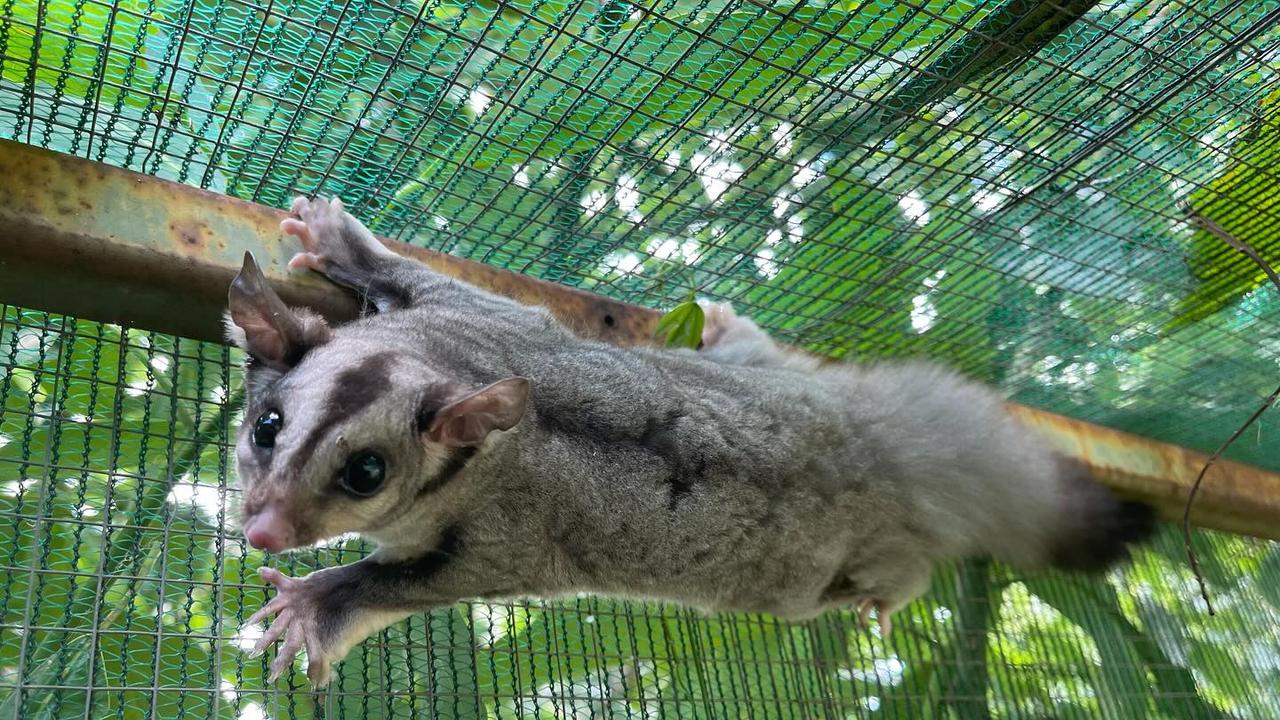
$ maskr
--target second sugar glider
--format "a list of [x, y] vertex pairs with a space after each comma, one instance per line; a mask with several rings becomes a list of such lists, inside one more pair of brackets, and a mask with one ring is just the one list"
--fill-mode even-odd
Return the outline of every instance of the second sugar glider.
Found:
[[722, 306], [710, 307], [702, 350], [621, 348], [577, 336], [548, 313], [446, 277], [386, 248], [336, 200], [298, 198], [281, 227], [304, 245], [290, 265], [311, 268], [360, 294], [375, 312], [335, 329], [311, 312], [285, 306], [248, 255], [229, 292], [228, 333], [246, 352], [247, 414], [235, 443], [245, 534], [251, 545], [276, 553], [356, 532], [379, 547], [367, 559], [294, 578], [263, 568], [278, 593], [250, 622], [274, 617], [257, 650], [284, 639], [271, 668], [278, 675], [305, 646], [312, 684], [327, 684], [332, 666], [363, 638], [411, 614], [473, 598], [555, 597], [577, 592], [672, 601], [708, 610], [758, 611], [798, 620], [844, 605], [875, 613], [886, 634], [891, 613], [926, 590], [935, 564], [971, 556], [990, 556], [1021, 568], [1107, 569], [1153, 530], [1150, 507], [1118, 499], [1013, 418], [995, 392], [930, 363], [826, 364], [777, 346], [757, 325]]

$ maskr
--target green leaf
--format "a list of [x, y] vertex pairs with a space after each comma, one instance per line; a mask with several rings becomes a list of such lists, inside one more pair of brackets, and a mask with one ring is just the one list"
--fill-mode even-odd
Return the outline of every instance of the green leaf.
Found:
[[680, 304], [664, 315], [659, 322], [656, 331], [659, 336], [663, 337], [666, 346], [697, 349], [701, 342], [705, 319], [704, 311], [697, 302], [690, 301]]

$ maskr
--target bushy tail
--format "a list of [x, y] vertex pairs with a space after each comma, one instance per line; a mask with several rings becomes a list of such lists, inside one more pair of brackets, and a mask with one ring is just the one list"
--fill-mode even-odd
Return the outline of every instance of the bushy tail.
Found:
[[1076, 460], [1062, 459], [1060, 463], [1060, 477], [1067, 506], [1060, 537], [1051, 548], [1050, 563], [1060, 569], [1090, 572], [1101, 572], [1127, 559], [1132, 545], [1146, 541], [1154, 533], [1156, 519], [1153, 507], [1140, 502], [1119, 499], [1109, 489], [1093, 480], [1084, 466]]

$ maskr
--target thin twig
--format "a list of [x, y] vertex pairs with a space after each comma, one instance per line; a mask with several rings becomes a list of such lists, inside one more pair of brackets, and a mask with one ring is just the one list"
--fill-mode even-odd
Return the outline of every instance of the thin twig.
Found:
[[[1200, 487], [1209, 469], [1233, 443], [1271, 407], [1280, 399], [1280, 387], [1277, 387], [1243, 424], [1207, 459], [1191, 488], [1184, 509], [1182, 524], [1185, 548], [1202, 597], [1211, 616], [1215, 614], [1209, 596], [1207, 585], [1200, 568], [1192, 542], [1190, 523], [1191, 509]], [[1247, 256], [1257, 264], [1280, 292], [1280, 277], [1259, 253], [1247, 243], [1233, 235], [1220, 225], [1198, 213], [1190, 203], [1183, 201], [1178, 205], [1187, 215], [1190, 223], [1208, 232]]]
[[1187, 201], [1183, 201], [1178, 204], [1187, 214], [1190, 223], [1205, 230], [1252, 259], [1263, 271], [1275, 286], [1280, 290], [1280, 277], [1255, 249], [1229, 232], [1219, 224], [1201, 215]]
[[1215, 614], [1211, 605], [1205, 581], [1201, 573], [1196, 555], [1192, 543], [1190, 529], [1190, 518], [1191, 508], [1203, 480], [1209, 469], [1230, 446], [1280, 398], [1280, 387], [1277, 387], [1243, 425], [1238, 428], [1206, 461], [1191, 489], [1186, 502], [1182, 521], [1184, 540], [1188, 557], [1210, 616]]

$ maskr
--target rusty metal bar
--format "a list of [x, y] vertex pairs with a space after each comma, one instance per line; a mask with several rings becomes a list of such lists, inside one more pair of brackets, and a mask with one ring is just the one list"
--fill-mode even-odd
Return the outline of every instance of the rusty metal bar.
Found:
[[[206, 340], [221, 341], [220, 319], [228, 287], [245, 250], [251, 250], [286, 302], [311, 306], [338, 323], [356, 315], [355, 299], [315, 274], [290, 272], [285, 264], [297, 247], [277, 230], [283, 211], [25, 145], [0, 140], [0, 301]], [[1060, 450], [1087, 463], [1097, 477], [1125, 495], [1152, 502], [1167, 519], [1180, 519], [1185, 498], [1206, 457], [1200, 453], [1022, 406], [1012, 406], [1024, 421], [1044, 431]], [[651, 342], [658, 312], [428, 250], [388, 241], [392, 250], [415, 258], [444, 273], [529, 303], [543, 304], [581, 334], [624, 345]], [[1233, 462], [1219, 461], [1208, 474], [1191, 517], [1200, 526], [1280, 540], [1280, 474]]]
[[[278, 231], [283, 211], [30, 146], [0, 140], [0, 301], [87, 318], [135, 326], [202, 340], [222, 342], [220, 318], [225, 307], [227, 287], [239, 268], [244, 251], [250, 249], [286, 303], [310, 306], [335, 322], [353, 319], [358, 309], [354, 298], [315, 274], [289, 271], [286, 263], [297, 248]], [[649, 341], [657, 319], [650, 310], [430, 250], [388, 241], [389, 247], [449, 275], [529, 303], [544, 303], [579, 333], [621, 344]]]
[[[1189, 491], [1208, 456], [1184, 448], [1020, 405], [1010, 404], [1015, 413], [1025, 422], [1045, 433], [1057, 449], [1086, 463], [1095, 477], [1128, 497], [1144, 500], [1159, 509], [1163, 518], [1180, 521]], [[1280, 474], [1249, 465], [1219, 459], [1206, 475], [1191, 514], [1192, 522], [1198, 526], [1271, 539], [1280, 539]]]

